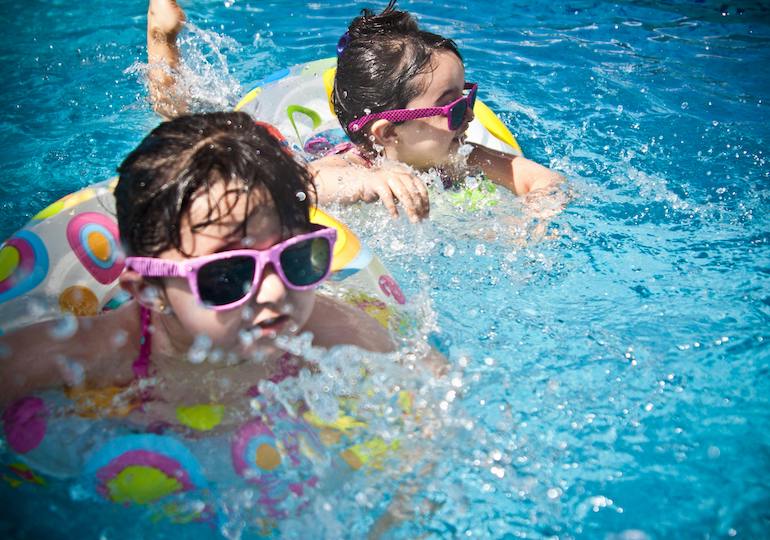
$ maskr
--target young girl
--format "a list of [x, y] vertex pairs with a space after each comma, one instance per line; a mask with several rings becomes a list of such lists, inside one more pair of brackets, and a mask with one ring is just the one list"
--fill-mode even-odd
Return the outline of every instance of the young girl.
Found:
[[[393, 217], [397, 216], [399, 204], [412, 222], [428, 217], [429, 197], [424, 180], [416, 173], [436, 169], [447, 187], [457, 183], [468, 175], [481, 171], [491, 180], [517, 194], [523, 194], [557, 185], [562, 179], [560, 175], [530, 160], [471, 144], [469, 155], [464, 156], [458, 151], [464, 143], [464, 134], [472, 118], [477, 86], [466, 82], [462, 57], [453, 41], [422, 30], [408, 13], [395, 10], [393, 0], [378, 16], [367, 10], [354, 20], [338, 45], [338, 62], [333, 97], [336, 115], [353, 143], [337, 149], [336, 153], [312, 162], [309, 166], [315, 177], [319, 204], [382, 201]], [[185, 20], [184, 14], [174, 0], [149, 0], [147, 40], [151, 97], [156, 111], [165, 116], [173, 116], [186, 108], [186, 99], [176, 91], [173, 73], [179, 62], [176, 37]]]
[[[275, 338], [312, 331], [313, 345], [326, 348], [348, 343], [374, 351], [388, 351], [394, 348], [385, 330], [373, 319], [354, 308], [315, 293], [314, 288], [328, 276], [336, 231], [311, 224], [308, 216], [314, 193], [310, 175], [267, 130], [244, 113], [214, 113], [181, 117], [157, 126], [121, 164], [115, 193], [118, 225], [127, 258], [119, 283], [134, 299], [117, 309], [91, 318], [79, 318], [76, 332], [68, 339], [54, 339], [56, 322], [39, 323], [0, 338], [0, 406], [29, 393], [67, 385], [91, 389], [136, 386], [141, 411], [149, 420], [174, 422], [179, 406], [209, 403], [248, 405], [248, 396], [261, 380], [276, 380], [296, 374], [305, 362], [282, 351]], [[238, 407], [225, 409], [236, 415]]]
[[[320, 202], [366, 200], [366, 185], [386, 183], [394, 188], [392, 192], [402, 204], [420, 206], [420, 191], [403, 194], [392, 181], [390, 169], [376, 164], [381, 158], [406, 164], [418, 171], [437, 170], [447, 188], [469, 174], [481, 171], [491, 180], [517, 194], [523, 194], [553, 186], [561, 180], [560, 175], [530, 160], [496, 151], [471, 143], [465, 158], [457, 151], [465, 144], [464, 135], [472, 117], [478, 84], [466, 81], [462, 57], [453, 41], [420, 29], [410, 14], [394, 9], [395, 0], [391, 1], [383, 12], [376, 15], [367, 10], [354, 19], [339, 43], [337, 68], [332, 98], [337, 117], [352, 143], [313, 163]], [[393, 207], [387, 196], [381, 198], [393, 213]]]

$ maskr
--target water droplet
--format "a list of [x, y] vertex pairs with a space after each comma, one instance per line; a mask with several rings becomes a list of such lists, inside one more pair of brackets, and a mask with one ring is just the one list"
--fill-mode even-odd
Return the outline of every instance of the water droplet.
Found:
[[239, 342], [242, 347], [247, 348], [254, 344], [254, 335], [252, 331], [245, 329], [241, 329], [238, 334], [238, 338]]
[[467, 157], [473, 152], [474, 148], [472, 145], [468, 144], [464, 144], [459, 147], [457, 151], [460, 156]]
[[188, 351], [187, 359], [194, 364], [199, 364], [205, 361], [212, 346], [212, 341], [210, 337], [203, 334], [199, 334], [195, 338], [193, 343]]
[[71, 314], [67, 314], [60, 319], [50, 328], [49, 332], [52, 338], [59, 340], [65, 340], [74, 336], [78, 328], [78, 318]]
[[82, 365], [77, 361], [66, 357], [62, 355], [56, 357], [56, 362], [62, 372], [63, 372], [66, 383], [71, 386], [78, 386], [82, 385], [85, 379], [85, 371]]
[[123, 330], [117, 330], [113, 335], [111, 340], [112, 344], [115, 348], [119, 348], [126, 344], [128, 336], [127, 332]]

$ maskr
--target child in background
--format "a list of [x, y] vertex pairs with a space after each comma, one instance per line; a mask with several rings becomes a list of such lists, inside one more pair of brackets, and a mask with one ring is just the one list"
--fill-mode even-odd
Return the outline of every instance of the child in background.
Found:
[[[452, 41], [420, 29], [410, 14], [395, 9], [393, 0], [378, 16], [367, 10], [353, 21], [338, 45], [339, 56], [333, 98], [337, 117], [352, 141], [333, 154], [314, 161], [308, 166], [315, 176], [319, 204], [381, 201], [395, 218], [400, 205], [412, 222], [423, 219], [429, 215], [429, 195], [424, 181], [416, 172], [438, 170], [446, 187], [456, 184], [469, 175], [481, 171], [493, 182], [521, 195], [536, 190], [546, 190], [562, 181], [561, 175], [528, 159], [506, 154], [473, 143], [467, 156], [460, 155], [459, 149], [464, 143], [464, 133], [473, 117], [472, 106], [477, 89], [466, 83], [462, 57]], [[156, 112], [169, 118], [186, 110], [187, 99], [177, 91], [174, 73], [180, 61], [175, 39], [185, 20], [184, 13], [174, 0], [149, 0], [147, 39], [151, 99]]]
[[[367, 9], [353, 21], [339, 42], [337, 67], [332, 98], [337, 117], [352, 142], [333, 153], [312, 163], [321, 204], [335, 200], [350, 202], [367, 199], [365, 186], [384, 183], [392, 188], [392, 195], [405, 206], [420, 209], [422, 204], [420, 190], [406, 191], [392, 179], [391, 167], [380, 165], [381, 158], [405, 164], [417, 171], [438, 170], [446, 188], [479, 171], [492, 181], [519, 195], [552, 187], [563, 179], [560, 175], [530, 160], [500, 152], [473, 143], [461, 153], [466, 130], [473, 116], [477, 85], [466, 81], [462, 57], [453, 41], [420, 29], [410, 13], [394, 9], [395, 0], [391, 1], [384, 11], [376, 15]], [[395, 214], [392, 196], [380, 197], [391, 212]]]
[[[310, 175], [263, 126], [258, 126], [246, 113], [213, 113], [179, 117], [155, 128], [121, 164], [119, 181], [115, 191], [118, 225], [127, 258], [119, 285], [134, 298], [119, 308], [94, 317], [79, 317], [77, 330], [70, 339], [54, 339], [55, 322], [43, 322], [0, 337], [0, 348], [4, 353], [0, 367], [0, 406], [34, 391], [75, 385], [90, 388], [137, 387], [141, 411], [155, 421], [174, 422], [176, 405], [214, 402], [247, 406], [249, 392], [262, 380], [277, 380], [297, 374], [305, 362], [276, 346], [276, 337], [312, 332], [314, 346], [325, 348], [347, 343], [377, 352], [394, 349], [387, 332], [372, 318], [355, 308], [315, 293], [314, 288], [328, 276], [336, 233], [334, 229], [319, 227], [308, 220], [314, 192]], [[192, 358], [194, 349], [200, 354], [202, 340], [204, 357]], [[69, 368], [76, 362], [80, 376]]]

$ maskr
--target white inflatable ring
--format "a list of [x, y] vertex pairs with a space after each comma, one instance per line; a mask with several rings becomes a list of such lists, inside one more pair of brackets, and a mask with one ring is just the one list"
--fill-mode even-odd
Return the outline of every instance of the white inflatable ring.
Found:
[[[287, 139], [294, 150], [313, 153], [313, 142], [320, 134], [330, 135], [330, 139], [345, 137], [333, 111], [330, 99], [336, 67], [336, 58], [325, 58], [278, 71], [265, 78], [238, 103], [236, 109], [250, 113], [255, 119], [275, 125]], [[507, 153], [523, 155], [515, 138], [503, 123], [481, 100], [477, 99], [474, 108], [475, 119], [471, 123], [467, 132], [467, 140]]]

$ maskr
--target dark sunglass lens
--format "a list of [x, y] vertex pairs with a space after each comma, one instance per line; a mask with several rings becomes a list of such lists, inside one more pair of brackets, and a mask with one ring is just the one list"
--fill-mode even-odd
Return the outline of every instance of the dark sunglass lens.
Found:
[[203, 266], [198, 270], [197, 279], [198, 290], [202, 303], [215, 306], [220, 306], [232, 303], [244, 297], [250, 289], [253, 282], [256, 267], [254, 258], [238, 256], [211, 262]]
[[314, 238], [316, 239], [302, 241], [286, 249], [281, 253], [280, 260], [283, 272], [289, 282], [296, 286], [305, 286], [317, 283], [323, 278], [329, 267], [331, 259], [330, 242], [325, 238]]
[[477, 87], [471, 89], [469, 95], [468, 95], [470, 107], [472, 108], [476, 105], [475, 104], [477, 93]]
[[463, 100], [458, 103], [451, 109], [450, 114], [450, 129], [454, 130], [458, 129], [461, 125], [464, 119], [467, 108], [467, 101]]

